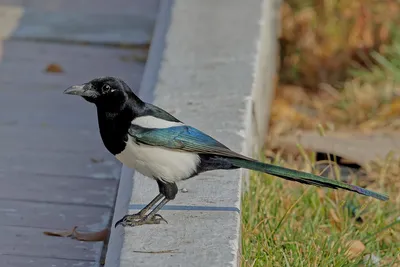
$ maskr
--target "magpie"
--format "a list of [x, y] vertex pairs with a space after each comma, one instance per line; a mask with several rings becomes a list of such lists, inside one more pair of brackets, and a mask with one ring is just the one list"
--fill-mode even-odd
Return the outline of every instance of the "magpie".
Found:
[[161, 108], [141, 100], [122, 79], [114, 77], [100, 77], [83, 84], [72, 86], [65, 90], [64, 94], [77, 95], [96, 106], [100, 134], [106, 149], [125, 165], [156, 181], [160, 192], [152, 201], [136, 214], [126, 215], [114, 225], [135, 226], [147, 224], [158, 224], [165, 219], [158, 213], [164, 205], [175, 198], [178, 191], [177, 182], [191, 178], [201, 173], [214, 170], [228, 170], [244, 168], [265, 173], [288, 180], [310, 185], [335, 189], [344, 189], [385, 201], [388, 200], [388, 196], [353, 185], [315, 175], [270, 164], [263, 163], [235, 152], [203, 132], [182, 122]]

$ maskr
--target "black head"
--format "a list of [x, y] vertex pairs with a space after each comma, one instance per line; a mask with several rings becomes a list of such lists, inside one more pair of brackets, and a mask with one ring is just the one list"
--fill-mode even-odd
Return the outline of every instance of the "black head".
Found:
[[102, 78], [97, 78], [90, 81], [81, 85], [76, 85], [70, 87], [63, 92], [66, 94], [77, 95], [83, 97], [87, 101], [95, 104], [99, 108], [106, 111], [118, 111], [130, 100], [134, 101], [136, 105], [141, 105], [143, 102], [136, 96], [125, 82], [118, 78], [112, 77], [100, 77]]

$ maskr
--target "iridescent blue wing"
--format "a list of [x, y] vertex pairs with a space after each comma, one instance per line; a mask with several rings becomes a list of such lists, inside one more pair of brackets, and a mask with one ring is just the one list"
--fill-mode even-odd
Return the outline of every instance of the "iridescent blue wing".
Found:
[[184, 151], [201, 154], [209, 154], [240, 158], [252, 160], [231, 150], [210, 136], [197, 129], [186, 125], [167, 128], [153, 129], [143, 128], [139, 126], [132, 125], [128, 132], [137, 142], [152, 146], [158, 146], [170, 149]]

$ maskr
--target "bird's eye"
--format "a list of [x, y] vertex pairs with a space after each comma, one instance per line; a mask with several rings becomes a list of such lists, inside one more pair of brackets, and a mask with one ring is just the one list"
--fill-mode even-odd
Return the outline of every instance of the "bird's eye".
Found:
[[111, 89], [111, 88], [108, 84], [104, 84], [106, 85], [103, 85], [102, 89], [103, 93], [106, 93], [110, 91]]

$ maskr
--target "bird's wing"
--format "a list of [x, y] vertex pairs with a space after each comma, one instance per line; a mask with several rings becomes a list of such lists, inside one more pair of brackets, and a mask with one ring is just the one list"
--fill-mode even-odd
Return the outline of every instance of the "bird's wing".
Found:
[[209, 154], [253, 160], [237, 153], [231, 150], [213, 138], [197, 129], [186, 125], [166, 128], [152, 129], [154, 128], [143, 128], [132, 124], [128, 132], [136, 142], [152, 146], [157, 146], [175, 150], [183, 151], [201, 154]]
[[129, 130], [129, 134], [133, 137], [134, 141], [140, 143], [152, 146], [157, 146], [180, 151], [184, 151], [201, 154], [208, 154], [217, 155], [229, 158], [228, 160], [235, 166], [258, 171], [274, 175], [288, 180], [295, 181], [300, 183], [333, 188], [340, 188], [383, 200], [387, 200], [388, 196], [384, 194], [380, 194], [363, 188], [312, 174], [260, 162], [244, 156], [232, 151], [228, 148], [211, 137], [200, 131], [190, 126], [179, 126], [167, 128], [155, 129], [143, 128], [139, 126], [132, 125]]

